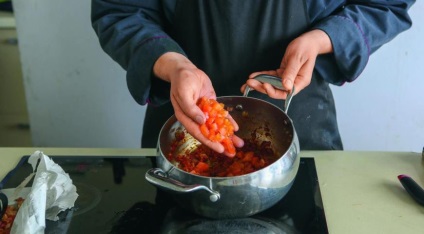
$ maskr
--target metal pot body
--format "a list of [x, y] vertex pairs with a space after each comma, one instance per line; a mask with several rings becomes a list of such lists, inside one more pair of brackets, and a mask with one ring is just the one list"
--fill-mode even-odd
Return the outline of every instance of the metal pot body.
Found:
[[[270, 103], [256, 98], [239, 96], [219, 97], [218, 102], [224, 103], [226, 107], [233, 109], [230, 113], [239, 125], [240, 129], [236, 134], [242, 138], [248, 138], [255, 134], [256, 139], [270, 141], [273, 149], [280, 157], [271, 165], [249, 174], [231, 177], [207, 177], [195, 175], [180, 169], [165, 157], [170, 152], [171, 144], [175, 139], [175, 132], [185, 129], [173, 115], [161, 129], [157, 151], [157, 164], [159, 168], [153, 168], [146, 173], [146, 179], [159, 188], [174, 192], [176, 201], [183, 207], [203, 216], [217, 219], [246, 217], [255, 214], [272, 206], [285, 196], [291, 188], [299, 167], [299, 141], [291, 119], [282, 110]], [[176, 151], [183, 152], [188, 149], [195, 149], [199, 143], [187, 133], [186, 136], [193, 139], [185, 139], [186, 143], [180, 146]]]

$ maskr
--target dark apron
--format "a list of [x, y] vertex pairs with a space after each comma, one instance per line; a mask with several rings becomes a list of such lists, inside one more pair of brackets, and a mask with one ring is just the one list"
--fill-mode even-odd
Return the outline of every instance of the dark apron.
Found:
[[[173, 23], [168, 31], [171, 36], [184, 50], [190, 60], [211, 78], [213, 85], [218, 96], [241, 95], [240, 88], [252, 72], [267, 70], [273, 70], [279, 67], [281, 61], [288, 43], [308, 29], [309, 24], [304, 1], [294, 0], [285, 1], [281, 0], [256, 1], [246, 0], [202, 0], [192, 1], [182, 0], [177, 3], [174, 15]], [[342, 144], [338, 130], [334, 100], [328, 84], [318, 74], [314, 73], [311, 84], [305, 89], [293, 97], [288, 114], [293, 121], [300, 143], [301, 150], [342, 150]], [[165, 122], [173, 113], [171, 102], [159, 107], [147, 106], [142, 138], [142, 147], [155, 148], [160, 130]], [[259, 97], [282, 107], [284, 101], [272, 99], [263, 94], [252, 92], [252, 96]]]

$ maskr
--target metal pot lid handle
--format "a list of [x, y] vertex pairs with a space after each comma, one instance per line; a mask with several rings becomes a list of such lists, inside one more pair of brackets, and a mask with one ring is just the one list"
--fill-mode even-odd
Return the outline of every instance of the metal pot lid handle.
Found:
[[[287, 90], [283, 88], [281, 78], [275, 76], [263, 74], [259, 74], [252, 79], [254, 79], [261, 82], [262, 83], [267, 83], [271, 84], [274, 88], [285, 91]], [[284, 109], [283, 111], [287, 114], [288, 109], [292, 98], [295, 92], [295, 86], [293, 86], [293, 88], [291, 90], [288, 94], [286, 99], [284, 103]], [[243, 96], [247, 97], [249, 92], [252, 90], [249, 86], [247, 86], [243, 95]]]
[[206, 186], [197, 184], [191, 185], [186, 185], [181, 182], [171, 178], [163, 170], [159, 168], [152, 168], [146, 172], [145, 177], [147, 181], [156, 186], [165, 189], [170, 190], [175, 192], [184, 193], [192, 192], [200, 190], [205, 190], [211, 194], [209, 197], [210, 201], [215, 202], [219, 200], [220, 196], [219, 192], [215, 191], [211, 189]]

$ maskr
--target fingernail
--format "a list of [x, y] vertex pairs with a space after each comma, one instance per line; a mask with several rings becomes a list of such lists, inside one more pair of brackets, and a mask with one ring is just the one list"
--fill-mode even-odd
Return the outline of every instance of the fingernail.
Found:
[[203, 117], [199, 115], [198, 114], [195, 118], [195, 121], [199, 124], [203, 124]]
[[293, 84], [291, 80], [285, 80], [284, 82], [286, 86], [289, 86], [291, 88]]

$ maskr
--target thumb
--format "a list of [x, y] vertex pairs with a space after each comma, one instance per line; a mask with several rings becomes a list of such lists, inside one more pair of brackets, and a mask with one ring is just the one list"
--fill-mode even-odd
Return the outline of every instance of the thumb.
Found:
[[300, 67], [299, 65], [293, 62], [289, 62], [285, 68], [282, 74], [282, 84], [285, 90], [292, 90], [296, 78], [299, 71]]
[[206, 117], [202, 110], [198, 107], [196, 102], [188, 104], [189, 103], [182, 103], [182, 105], [180, 106], [185, 115], [192, 119], [192, 120], [198, 124], [202, 124], [206, 121]]
[[193, 99], [189, 99], [177, 98], [177, 96], [171, 94], [171, 101], [174, 109], [174, 113], [177, 117], [177, 119], [181, 122], [194, 122], [198, 124], [203, 124], [206, 120], [205, 116], [201, 109], [197, 106], [197, 102]]

